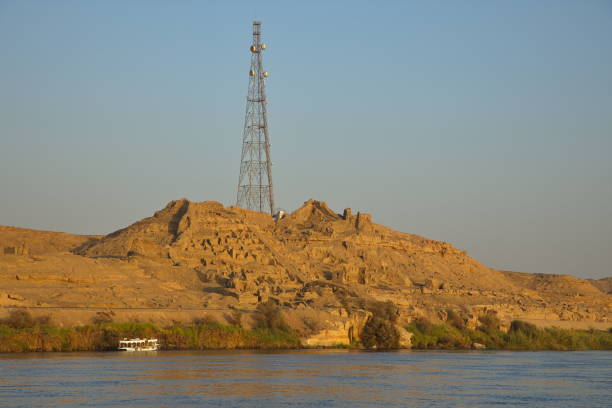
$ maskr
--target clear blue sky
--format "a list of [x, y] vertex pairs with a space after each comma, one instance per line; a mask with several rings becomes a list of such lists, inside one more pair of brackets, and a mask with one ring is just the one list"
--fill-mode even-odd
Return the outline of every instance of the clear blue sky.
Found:
[[0, 224], [79, 233], [105, 234], [149, 215], [173, 199], [214, 200], [233, 205], [237, 186], [244, 110], [248, 79], [251, 21], [262, 19], [264, 39], [269, 46], [264, 63], [268, 72], [269, 119], [277, 203], [290, 212], [310, 197], [326, 201], [339, 213], [344, 207], [372, 213], [375, 221], [399, 230], [451, 242], [491, 267], [531, 272], [571, 274], [582, 277], [612, 276], [612, 1], [400, 1], [396, 2], [134, 1], [50, 1], [0, 0]]

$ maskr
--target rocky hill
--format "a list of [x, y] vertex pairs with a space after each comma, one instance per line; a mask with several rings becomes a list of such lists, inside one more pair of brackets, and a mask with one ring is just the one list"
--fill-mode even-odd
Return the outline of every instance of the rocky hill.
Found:
[[390, 300], [400, 307], [402, 320], [424, 315], [434, 319], [444, 319], [448, 309], [460, 310], [470, 325], [475, 325], [478, 315], [493, 310], [505, 321], [518, 318], [542, 325], [607, 328], [610, 324], [611, 295], [600, 285], [569, 276], [533, 274], [494, 270], [481, 264], [450, 244], [396, 231], [372, 222], [371, 216], [346, 209], [339, 215], [321, 201], [309, 200], [301, 208], [277, 221], [265, 214], [211, 202], [196, 203], [184, 199], [173, 201], [150, 217], [103, 237], [74, 235], [0, 226], [0, 314], [14, 307], [27, 307], [34, 313], [49, 314], [60, 324], [85, 324], [96, 316], [105, 315], [117, 320], [183, 321], [207, 315], [226, 321], [234, 310], [248, 315], [261, 302], [272, 300], [281, 305], [290, 324], [302, 333], [307, 344], [333, 344], [346, 341], [356, 335], [367, 316], [365, 303], [375, 300]]
[[607, 277], [609, 278], [605, 278], [597, 280], [588, 280], [589, 282], [599, 289], [604, 293], [608, 294], [612, 294], [612, 277]]

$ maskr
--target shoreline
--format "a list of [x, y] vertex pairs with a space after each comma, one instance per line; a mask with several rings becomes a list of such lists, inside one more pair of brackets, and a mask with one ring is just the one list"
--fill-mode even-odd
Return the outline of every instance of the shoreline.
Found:
[[514, 327], [505, 333], [498, 330], [485, 331], [455, 328], [449, 325], [433, 325], [429, 323], [418, 322], [405, 327], [412, 335], [412, 347], [387, 350], [367, 349], [358, 343], [324, 347], [303, 346], [298, 334], [290, 329], [268, 328], [245, 329], [239, 326], [209, 322], [196, 324], [161, 327], [151, 323], [114, 323], [110, 322], [67, 328], [61, 328], [40, 324], [29, 327], [14, 328], [0, 323], [0, 354], [15, 354], [27, 353], [106, 352], [117, 351], [118, 341], [124, 338], [158, 338], [160, 345], [159, 351], [259, 351], [337, 350], [358, 351], [391, 351], [398, 350], [456, 352], [535, 351], [591, 351], [612, 350], [612, 330], [572, 330], [556, 328], [537, 328], [525, 322], [514, 323]]

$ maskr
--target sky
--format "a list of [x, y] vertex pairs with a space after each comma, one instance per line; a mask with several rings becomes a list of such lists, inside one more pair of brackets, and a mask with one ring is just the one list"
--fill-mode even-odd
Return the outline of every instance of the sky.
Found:
[[337, 213], [346, 207], [372, 214], [374, 221], [395, 229], [451, 243], [490, 267], [525, 272], [567, 274], [589, 279], [612, 275], [612, 1], [362, 1], [65, 1], [0, 0], [0, 224], [84, 234], [106, 234], [150, 215], [173, 199], [212, 200], [235, 205], [248, 77], [252, 21], [261, 19], [265, 50], [264, 68], [271, 73], [266, 85], [276, 202], [290, 212], [310, 198], [326, 201]]

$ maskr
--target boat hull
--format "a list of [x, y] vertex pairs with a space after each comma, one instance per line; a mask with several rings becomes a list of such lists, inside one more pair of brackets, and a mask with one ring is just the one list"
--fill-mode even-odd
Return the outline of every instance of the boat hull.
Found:
[[155, 348], [136, 348], [128, 347], [126, 348], [118, 348], [118, 351], [134, 352], [141, 351], [156, 351], [159, 349]]
[[119, 341], [118, 351], [136, 352], [143, 351], [158, 351], [158, 339], [140, 339], [142, 338], [127, 339], [127, 338]]

